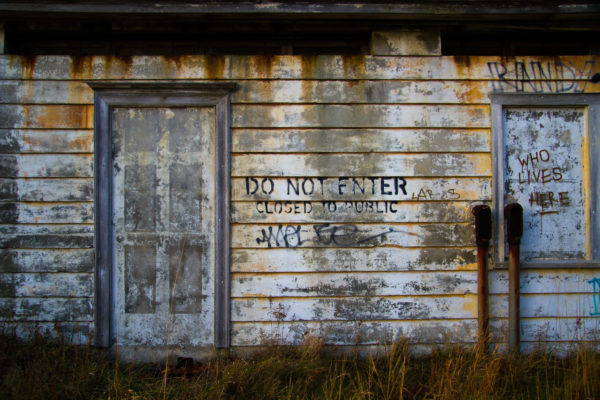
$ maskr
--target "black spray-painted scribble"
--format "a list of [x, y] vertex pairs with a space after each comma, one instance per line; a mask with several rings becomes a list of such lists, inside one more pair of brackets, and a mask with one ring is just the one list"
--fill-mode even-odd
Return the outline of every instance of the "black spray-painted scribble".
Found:
[[600, 73], [593, 74], [595, 59], [585, 60], [582, 70], [578, 68], [573, 62], [551, 61], [546, 62], [536, 61], [516, 61], [512, 64], [506, 64], [502, 62], [488, 62], [488, 69], [492, 77], [498, 81], [492, 81], [492, 87], [494, 91], [508, 91], [542, 93], [583, 93], [590, 82], [594, 84], [600, 81]]
[[370, 234], [360, 230], [357, 226], [352, 224], [334, 225], [327, 223], [313, 225], [313, 230], [307, 232], [302, 229], [303, 225], [283, 225], [281, 224], [276, 227], [271, 226], [260, 229], [260, 236], [256, 238], [257, 244], [266, 244], [268, 248], [278, 247], [295, 248], [312, 244], [322, 246], [335, 246], [344, 247], [368, 244], [376, 244], [378, 239], [382, 238], [391, 233], [396, 231], [392, 228], [388, 228], [382, 232], [377, 234]]
[[276, 247], [280, 247], [293, 248], [302, 246], [306, 241], [302, 239], [302, 229], [301, 225], [291, 226], [293, 225], [288, 225], [284, 226], [280, 224], [277, 228], [271, 227], [261, 229], [261, 236], [256, 238], [257, 244], [261, 244], [266, 243], [269, 248]]
[[439, 192], [435, 192], [431, 189], [426, 187], [422, 187], [418, 192], [412, 192], [412, 200], [420, 201], [431, 200], [457, 200], [461, 198], [460, 194], [456, 190], [452, 188]]

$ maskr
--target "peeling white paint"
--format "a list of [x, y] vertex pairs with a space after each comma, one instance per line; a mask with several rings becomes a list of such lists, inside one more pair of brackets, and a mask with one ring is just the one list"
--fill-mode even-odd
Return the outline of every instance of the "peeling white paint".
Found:
[[[600, 86], [589, 84], [590, 74], [598, 73], [599, 56], [501, 58], [497, 57], [293, 56], [207, 56], [107, 58], [97, 57], [38, 56], [33, 60], [0, 55], [0, 178], [2, 213], [0, 248], [0, 316], [3, 329], [14, 329], [20, 337], [30, 337], [33, 331], [73, 332], [65, 336], [76, 342], [93, 330], [93, 194], [92, 91], [84, 82], [93, 79], [236, 81], [241, 88], [233, 94], [232, 168], [232, 346], [256, 346], [270, 342], [298, 344], [308, 335], [318, 335], [331, 345], [361, 345], [364, 351], [379, 351], [381, 342], [406, 335], [424, 353], [439, 343], [473, 343], [476, 333], [476, 260], [471, 205], [492, 200], [490, 93], [495, 92], [545, 93], [560, 90], [600, 93]], [[590, 281], [598, 277], [599, 268], [522, 271], [521, 280], [521, 334], [524, 349], [544, 340], [563, 349], [577, 340], [597, 340], [598, 316], [594, 314], [594, 288]], [[142, 314], [130, 314], [119, 328], [118, 339], [136, 345], [165, 345], [169, 322], [163, 316], [150, 321]], [[506, 342], [507, 280], [505, 271], [490, 272], [492, 337], [501, 346]], [[173, 321], [193, 328], [171, 330], [169, 344], [200, 346], [212, 340], [203, 320], [176, 313]], [[364, 193], [349, 190], [339, 178], [404, 178], [406, 193], [385, 194], [387, 187]], [[395, 211], [378, 213], [339, 212], [329, 215], [319, 202], [366, 202], [394, 202]], [[257, 202], [311, 202], [311, 213], [259, 213]], [[517, 68], [548, 68], [565, 73], [551, 81], [522, 81]], [[168, 315], [168, 271], [164, 268], [156, 273], [158, 310]], [[327, 179], [321, 192], [291, 192], [287, 179]], [[272, 180], [272, 189], [249, 191], [248, 178]], [[151, 150], [137, 152], [137, 164], [146, 166], [159, 157]], [[185, 164], [204, 157], [200, 150], [178, 155]], [[157, 187], [164, 191], [170, 175], [159, 170]], [[213, 281], [205, 280], [202, 293], [212, 297]], [[157, 217], [168, 221], [170, 211], [163, 207]], [[164, 153], [167, 135], [155, 139]], [[211, 213], [210, 204], [201, 212]]]

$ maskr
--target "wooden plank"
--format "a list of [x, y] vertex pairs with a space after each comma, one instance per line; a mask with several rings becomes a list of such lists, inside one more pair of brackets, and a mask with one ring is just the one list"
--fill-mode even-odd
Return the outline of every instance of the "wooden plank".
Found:
[[0, 328], [0, 332], [17, 337], [26, 341], [31, 341], [38, 335], [46, 338], [64, 340], [68, 343], [78, 345], [86, 345], [90, 344], [94, 328], [92, 323], [88, 322], [31, 322], [22, 321], [18, 322], [3, 322]]
[[253, 176], [323, 177], [366, 177], [370, 176], [423, 177], [489, 176], [491, 172], [491, 159], [489, 154], [462, 154], [450, 153], [448, 154], [322, 154], [298, 155], [294, 154], [282, 155], [236, 155], [232, 157], [232, 175], [236, 177]]
[[10, 129], [19, 128], [23, 128], [52, 129], [56, 128], [79, 129], [93, 129], [93, 106], [85, 105], [0, 105], [0, 128]]
[[[340, 348], [343, 354], [351, 355], [355, 355], [364, 359], [370, 357], [375, 358], [384, 356], [389, 353], [390, 348], [390, 344], [368, 345], [355, 346], [351, 344]], [[416, 357], [430, 357], [435, 351], [441, 347], [445, 347], [435, 344], [423, 344], [407, 343], [407, 353]], [[461, 346], [469, 348], [471, 347], [471, 343], [463, 343]]]
[[91, 321], [93, 317], [93, 298], [14, 298], [12, 299], [0, 299], [0, 321], [44, 321], [51, 322], [84, 321]]
[[[476, 294], [467, 294], [460, 296], [438, 296], [350, 297], [339, 298], [333, 297], [313, 298], [309, 297], [257, 298], [233, 298], [232, 303], [232, 321], [270, 321], [274, 322], [287, 321], [374, 320], [419, 319], [476, 318]], [[527, 295], [521, 297], [521, 318], [585, 317], [590, 315], [583, 309], [592, 301], [590, 296], [566, 294], [553, 296]], [[506, 318], [508, 313], [507, 296], [491, 296], [490, 300], [491, 314], [492, 318]]]
[[423, 225], [405, 224], [328, 224], [319, 224], [273, 225], [240, 224], [232, 226], [232, 248], [282, 248], [315, 247], [374, 247], [383, 245], [409, 247], [436, 246], [470, 246], [473, 241], [473, 226], [469, 224], [427, 224]]
[[58, 323], [48, 322], [3, 322], [0, 328], [0, 332], [8, 335], [15, 336], [25, 341], [32, 341], [36, 336], [40, 336], [56, 340], [63, 340], [68, 343], [76, 345], [87, 345], [91, 344], [91, 337], [94, 329], [92, 323], [88, 322], [62, 322]]
[[[274, 177], [245, 177], [232, 179], [232, 201], [324, 201], [337, 200], [341, 201], [350, 200], [390, 200], [390, 195], [381, 193], [382, 182], [389, 184], [389, 180], [382, 181], [380, 177], [354, 177], [342, 182], [348, 190], [343, 190], [341, 195], [339, 188], [340, 181], [336, 179], [323, 179], [323, 177]], [[491, 200], [491, 180], [487, 178], [425, 178], [405, 177], [403, 182], [407, 192], [407, 196], [392, 193], [392, 199], [399, 201], [405, 200], [412, 201], [445, 200], [445, 201], [468, 200], [486, 201]], [[310, 189], [315, 185], [314, 191]]]
[[[557, 84], [560, 80], [546, 80], [514, 76], [514, 70], [511, 78], [492, 82], [485, 80], [442, 80], [422, 77], [417, 80], [368, 80], [356, 81], [339, 75], [337, 80], [250, 80], [238, 79], [239, 89], [232, 94], [232, 104], [273, 103], [284, 103], [307, 104], [311, 103], [376, 104], [489, 104], [489, 93], [495, 90], [510, 91], [510, 89], [524, 93], [555, 92], [559, 90], [577, 91], [585, 87], [586, 93], [598, 93], [600, 89], [595, 86], [572, 80]], [[42, 80], [0, 81], [0, 104], [93, 104], [93, 91], [85, 82], [73, 80], [54, 81]], [[498, 78], [498, 74], [502, 74], [506, 65], [493, 60], [488, 66], [488, 78]], [[537, 63], [534, 68], [530, 64], [525, 66], [526, 72], [540, 72]], [[577, 76], [585, 73], [587, 77], [591, 67], [586, 66], [584, 71], [578, 71]], [[548, 74], [547, 64], [541, 67]], [[519, 67], [520, 74], [524, 71]], [[575, 86], [569, 87], [576, 82]]]
[[233, 249], [231, 271], [243, 273], [283, 272], [342, 272], [355, 271], [372, 272], [395, 271], [430, 271], [453, 270], [476, 270], [476, 256], [474, 248], [386, 248], [357, 249], [299, 248], [292, 251], [288, 249], [254, 249], [250, 250], [240, 249]]
[[0, 297], [94, 297], [93, 287], [94, 280], [92, 274], [56, 273], [11, 273], [9, 274], [0, 274]]
[[38, 248], [47, 249], [93, 248], [93, 225], [0, 225], [0, 248], [5, 249], [36, 249]]
[[395, 200], [373, 201], [363, 201], [349, 200], [345, 201], [277, 201], [237, 202], [232, 203], [232, 223], [281, 223], [285, 224], [294, 223], [308, 223], [337, 221], [350, 222], [394, 222], [398, 223], [409, 222], [467, 222], [472, 219], [470, 202], [403, 202]]
[[0, 177], [6, 178], [37, 177], [66, 177], [70, 178], [85, 177], [93, 177], [93, 154], [23, 154], [21, 155], [0, 155]]
[[[550, 354], [555, 357], [564, 357], [575, 356], [580, 350], [591, 351], [600, 351], [600, 345], [597, 340], [594, 341], [568, 341], [550, 342], [530, 341], [532, 342], [521, 341], [520, 350], [521, 354], [531, 354], [535, 353], [540, 354]], [[501, 354], [508, 354], [510, 350], [508, 343], [496, 343], [498, 344], [493, 344], [495, 351]]]
[[239, 128], [387, 128], [490, 128], [490, 114], [488, 105], [234, 105], [232, 112], [232, 127]]
[[452, 318], [456, 319], [471, 318], [476, 317], [476, 304], [477, 300], [475, 295], [431, 297], [422, 296], [412, 297], [371, 297], [327, 298], [299, 298], [243, 299], [233, 298], [232, 303], [232, 321], [270, 321], [274, 322], [287, 321], [351, 321], [423, 319], [441, 319]]
[[19, 234], [85, 234], [94, 232], [94, 226], [91, 224], [60, 224], [42, 225], [44, 224], [36, 225], [25, 224], [23, 225], [0, 225], [0, 235]]
[[0, 152], [5, 153], [93, 153], [93, 130], [29, 130], [7, 129], [0, 129]]
[[234, 129], [232, 133], [233, 152], [305, 153], [316, 152], [320, 153], [327, 152], [442, 152], [490, 152], [489, 129]]
[[[587, 317], [583, 318], [579, 317], [562, 317], [558, 318], [522, 318], [520, 321], [520, 333], [521, 341], [541, 342], [564, 341], [597, 341], [600, 327], [600, 319], [593, 317]], [[490, 330], [493, 341], [497, 341], [508, 342], [508, 320], [492, 320], [490, 323]]]
[[368, 296], [442, 295], [451, 295], [471, 293], [477, 293], [477, 278], [476, 273], [471, 271], [423, 273], [407, 272], [395, 272], [333, 273], [299, 273], [275, 274], [237, 273], [232, 276], [231, 296], [236, 297], [310, 297], [343, 296], [355, 297]]
[[406, 339], [412, 342], [423, 343], [440, 343], [473, 342], [476, 337], [476, 320], [444, 320], [434, 321], [424, 320], [402, 321], [350, 321], [320, 322], [305, 321], [299, 322], [280, 322], [275, 324], [271, 322], [237, 322], [232, 324], [232, 346], [254, 346], [270, 344], [301, 345], [311, 338], [319, 338], [327, 345], [341, 346], [350, 344], [363, 345], [373, 345]]
[[21, 81], [0, 81], [0, 104], [93, 104], [93, 91], [85, 82], [75, 81], [53, 81], [31, 80], [25, 80]]
[[488, 57], [482, 56], [408, 57], [356, 56], [185, 56], [172, 57], [154, 56], [119, 57], [99, 56], [78, 57], [64, 56], [38, 56], [34, 58], [4, 55], [0, 59], [0, 74], [4, 79], [79, 80], [102, 79], [227, 79], [317, 79], [321, 80], [338, 79], [390, 79], [483, 80], [488, 79], [503, 80], [514, 85], [527, 77], [531, 80], [554, 80], [579, 81], [577, 89], [594, 90], [593, 85], [585, 85], [596, 71], [590, 68], [600, 64], [600, 57], [596, 55], [544, 57]]
[[240, 82], [240, 89], [232, 94], [232, 104], [253, 103], [315, 103], [374, 104], [382, 103], [389, 104], [399, 103], [408, 104], [412, 103], [419, 104], [429, 103], [442, 104], [484, 104], [489, 103], [488, 93], [490, 85], [485, 81], [440, 81], [428, 80], [424, 81], [374, 80], [358, 81], [282, 80], [274, 81], [248, 81]]
[[46, 201], [50, 202], [87, 201], [92, 201], [93, 197], [94, 183], [92, 178], [47, 179], [29, 178], [23, 179], [0, 179], [0, 200], [5, 201], [20, 201], [39, 202]]
[[[232, 103], [351, 103], [434, 103], [438, 104], [479, 103], [489, 103], [487, 94], [490, 85], [484, 81], [394, 81], [387, 80], [375, 81], [318, 81], [296, 80], [251, 80], [249, 81], [238, 81], [239, 89], [232, 94]], [[93, 91], [85, 82], [74, 81], [21, 80], [23, 81], [0, 81], [0, 104], [93, 104]]]
[[[232, 296], [237, 297], [328, 296], [408, 295], [431, 294], [458, 294], [476, 292], [476, 277], [473, 272], [438, 272], [418, 273], [410, 272], [400, 273], [396, 271], [383, 273], [372, 271], [352, 274], [326, 273], [317, 273], [299, 274], [295, 273], [279, 274], [236, 273], [233, 277], [232, 286]], [[522, 276], [521, 294], [563, 294], [567, 293], [594, 294], [594, 288], [590, 282], [592, 273], [581, 276], [560, 277], [552, 276], [533, 276], [525, 272]], [[495, 280], [499, 275], [494, 273], [490, 275], [491, 288], [497, 287]], [[564, 286], [555, 285], [559, 278], [561, 283], [566, 282]]]
[[86, 203], [76, 203], [72, 202], [66, 203], [0, 203], [0, 220], [4, 223], [35, 223], [57, 224], [68, 223], [93, 223], [93, 216], [94, 204], [90, 202]]
[[93, 271], [94, 267], [94, 253], [92, 249], [41, 249], [31, 250], [0, 250], [0, 272], [28, 273], [39, 272], [50, 272], [89, 273]]
[[[570, 317], [588, 317], [595, 312], [592, 295], [588, 293], [581, 294], [561, 293], [555, 293], [551, 294], [521, 294], [520, 301], [521, 318], [547, 318]], [[508, 295], [490, 295], [490, 318], [508, 318]]]
[[[599, 269], [574, 270], [564, 269], [554, 269], [550, 270], [525, 270], [520, 272], [520, 292], [525, 294], [529, 293], [534, 294], [585, 293], [594, 293], [594, 287], [591, 282], [594, 277], [598, 276]], [[490, 285], [489, 290], [491, 294], [499, 294], [508, 293], [508, 271], [492, 271], [489, 276]]]
[[93, 234], [36, 234], [16, 234], [14, 235], [7, 235], [0, 239], [0, 248], [61, 248], [93, 248]]
[[[521, 342], [521, 353], [530, 354], [535, 352], [540, 353], [552, 354], [557, 357], [563, 357], [574, 356], [581, 350], [598, 352], [600, 349], [600, 345], [597, 340], [583, 341], [546, 342], [535, 341], [529, 342]], [[508, 352], [507, 347], [504, 352]]]

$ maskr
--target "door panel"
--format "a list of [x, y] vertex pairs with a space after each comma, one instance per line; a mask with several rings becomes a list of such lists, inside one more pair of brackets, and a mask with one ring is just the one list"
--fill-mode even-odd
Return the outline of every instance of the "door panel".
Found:
[[114, 334], [116, 342], [123, 346], [162, 346], [167, 344], [185, 347], [214, 344], [215, 214], [215, 150], [215, 107], [115, 107], [112, 112], [113, 177], [112, 181], [113, 225], [113, 252]]

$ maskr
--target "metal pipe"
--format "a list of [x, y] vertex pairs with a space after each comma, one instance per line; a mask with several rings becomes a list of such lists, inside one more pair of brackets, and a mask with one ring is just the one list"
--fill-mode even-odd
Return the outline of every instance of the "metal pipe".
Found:
[[520, 247], [517, 245], [509, 245], [509, 326], [509, 348], [511, 352], [518, 353], [520, 349], [520, 332], [519, 328], [520, 322], [519, 318], [520, 314], [520, 288], [519, 282], [520, 278], [519, 263]]
[[509, 343], [509, 350], [513, 353], [520, 353], [520, 249], [520, 242], [523, 231], [523, 208], [516, 203], [505, 206], [504, 212], [507, 230], [507, 238], [509, 245]]
[[475, 233], [477, 246], [478, 284], [477, 288], [478, 298], [478, 339], [480, 348], [487, 353], [489, 345], [489, 297], [488, 274], [488, 252], [492, 229], [491, 210], [489, 206], [485, 205], [478, 205], [473, 208], [472, 212], [475, 217]]

